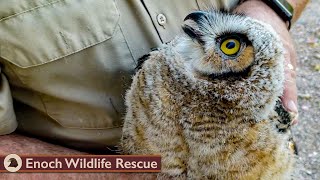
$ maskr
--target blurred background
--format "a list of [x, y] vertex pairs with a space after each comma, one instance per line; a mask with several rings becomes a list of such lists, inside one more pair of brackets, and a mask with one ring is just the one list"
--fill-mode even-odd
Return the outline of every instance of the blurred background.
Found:
[[299, 123], [293, 127], [293, 131], [299, 152], [298, 161], [298, 165], [300, 169], [296, 173], [295, 179], [311, 179], [320, 180], [320, 104], [320, 0], [311, 0], [301, 17], [293, 27], [291, 31], [292, 36], [295, 41], [296, 48], [298, 55], [297, 84], [298, 88], [299, 114]]

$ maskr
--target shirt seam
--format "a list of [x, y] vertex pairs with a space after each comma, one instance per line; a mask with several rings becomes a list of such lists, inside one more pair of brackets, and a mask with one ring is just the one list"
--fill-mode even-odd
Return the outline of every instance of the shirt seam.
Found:
[[52, 5], [61, 1], [64, 1], [62, 0], [58, 0], [45, 4], [38, 6], [35, 7], [27, 10], [25, 10], [21, 12], [10, 15], [5, 17], [1, 19], [0, 18], [0, 22], [3, 22], [4, 21], [20, 15], [30, 12], [34, 11], [34, 10], [42, 8], [48, 6]]
[[144, 7], [147, 12], [148, 16], [149, 14], [149, 18], [150, 18], [153, 25], [156, 31], [161, 42], [162, 44], [163, 42], [163, 40], [157, 27], [155, 24], [155, 23], [146, 5], [144, 1], [145, 0], [140, 0], [140, 1]]
[[137, 63], [133, 55], [133, 53], [131, 49], [128, 44], [128, 42], [124, 35], [122, 28], [120, 25], [118, 25], [122, 35], [125, 41], [127, 47], [129, 51], [133, 61], [136, 66], [137, 64]]

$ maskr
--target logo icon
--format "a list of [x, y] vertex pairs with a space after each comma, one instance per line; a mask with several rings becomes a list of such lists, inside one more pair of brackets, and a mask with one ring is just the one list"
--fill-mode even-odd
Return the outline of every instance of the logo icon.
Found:
[[22, 165], [22, 159], [16, 154], [10, 154], [6, 156], [3, 163], [4, 163], [4, 166], [7, 171], [12, 172], [16, 172], [21, 169]]

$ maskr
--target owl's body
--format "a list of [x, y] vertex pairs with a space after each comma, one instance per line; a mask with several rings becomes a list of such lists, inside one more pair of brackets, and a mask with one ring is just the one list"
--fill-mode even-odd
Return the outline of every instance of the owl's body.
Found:
[[[127, 113], [125, 119], [123, 130], [123, 136], [121, 145], [125, 154], [162, 154], [162, 172], [167, 175], [176, 177], [192, 179], [289, 179], [295, 155], [290, 147], [290, 136], [289, 131], [279, 132], [278, 126], [281, 119], [275, 108], [283, 89], [284, 76], [282, 46], [277, 36], [270, 27], [247, 17], [212, 11], [214, 12], [197, 12], [187, 17], [186, 21], [192, 21], [184, 25], [185, 35], [178, 37], [170, 43], [151, 53], [134, 77], [131, 87], [126, 96]], [[237, 55], [229, 56], [220, 52], [221, 44], [217, 42], [230, 37], [234, 39], [234, 33], [246, 44]]]

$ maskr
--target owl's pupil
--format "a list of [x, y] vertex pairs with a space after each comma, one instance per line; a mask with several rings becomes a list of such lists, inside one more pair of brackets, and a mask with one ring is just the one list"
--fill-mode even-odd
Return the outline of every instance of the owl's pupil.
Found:
[[226, 46], [228, 49], [232, 49], [235, 48], [236, 45], [234, 41], [231, 41], [227, 43]]

